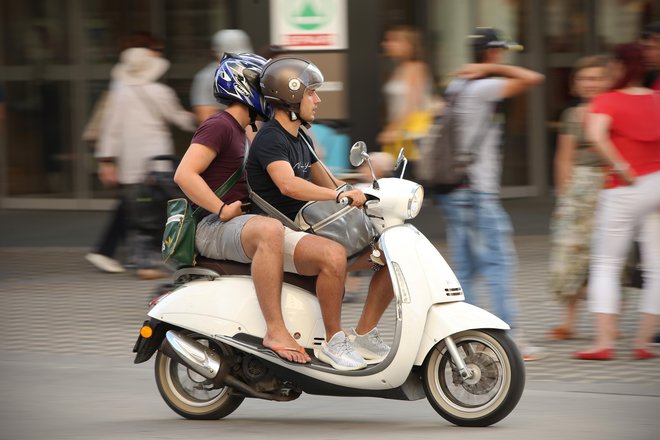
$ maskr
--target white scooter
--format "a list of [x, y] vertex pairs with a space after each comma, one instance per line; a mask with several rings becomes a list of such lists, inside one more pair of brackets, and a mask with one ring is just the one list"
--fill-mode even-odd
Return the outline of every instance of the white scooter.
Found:
[[[402, 178], [407, 161], [401, 152], [396, 166], [402, 168], [401, 178], [380, 178], [364, 191], [368, 201], [364, 208], [380, 233], [379, 245], [393, 281], [395, 317], [394, 339], [389, 355], [381, 362], [356, 371], [339, 371], [313, 357], [310, 364], [297, 364], [286, 361], [261, 345], [266, 328], [251, 278], [249, 265], [200, 258], [195, 267], [181, 269], [175, 273], [175, 289], [154, 300], [133, 351], [137, 353], [135, 363], [146, 362], [156, 351], [155, 376], [160, 395], [175, 412], [188, 419], [219, 419], [232, 413], [247, 396], [284, 402], [295, 399], [303, 392], [320, 395], [378, 397], [403, 400], [427, 399], [443, 418], [459, 426], [488, 426], [506, 417], [519, 402], [525, 383], [524, 365], [519, 351], [506, 333], [508, 325], [490, 313], [464, 302], [462, 289], [453, 272], [438, 251], [422, 233], [405, 221], [414, 218], [421, 209], [424, 193], [420, 185]], [[286, 274], [281, 298], [286, 326], [299, 344], [312, 355], [324, 339], [324, 327], [315, 290], [315, 278]], [[351, 163], [356, 167], [369, 158], [364, 142], [357, 142], [351, 150]]]

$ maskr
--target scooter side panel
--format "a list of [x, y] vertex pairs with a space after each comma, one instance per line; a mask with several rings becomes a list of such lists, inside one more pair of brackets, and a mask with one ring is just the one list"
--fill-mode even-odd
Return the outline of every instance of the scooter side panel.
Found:
[[[453, 271], [433, 244], [420, 232], [413, 225], [406, 224], [387, 229], [381, 238], [381, 242], [388, 261], [396, 263], [401, 269], [410, 296], [414, 297], [413, 302], [421, 301], [435, 303], [463, 301], [464, 297], [462, 289]], [[406, 302], [405, 294], [402, 300]]]
[[[173, 292], [152, 308], [147, 315], [162, 321], [210, 336], [233, 336], [239, 333], [245, 333], [262, 338], [267, 330], [251, 277], [242, 276], [226, 276], [211, 280], [202, 280], [189, 282]], [[314, 338], [324, 338], [322, 319], [317, 297], [295, 286], [284, 284], [282, 292], [282, 305], [285, 323], [292, 334], [299, 333], [298, 343], [303, 347], [314, 348]]]
[[415, 361], [415, 365], [421, 365], [424, 361], [428, 352], [440, 341], [446, 337], [464, 331], [474, 329], [499, 329], [506, 330], [511, 329], [509, 325], [496, 316], [476, 306], [463, 302], [454, 302], [456, 303], [436, 304], [429, 309], [424, 330], [418, 352]]

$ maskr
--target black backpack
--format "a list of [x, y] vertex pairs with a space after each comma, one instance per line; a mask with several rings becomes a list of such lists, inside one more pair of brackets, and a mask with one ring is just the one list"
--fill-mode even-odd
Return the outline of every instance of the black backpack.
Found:
[[481, 135], [477, 136], [474, 142], [466, 149], [461, 148], [461, 143], [458, 137], [458, 119], [456, 111], [456, 105], [461, 94], [470, 82], [466, 80], [455, 93], [445, 95], [445, 107], [442, 115], [436, 117], [426, 137], [419, 142], [420, 160], [415, 163], [415, 178], [426, 188], [438, 194], [447, 194], [469, 181], [467, 173], [469, 165], [473, 163], [476, 148], [485, 138], [491, 124], [486, 124]]

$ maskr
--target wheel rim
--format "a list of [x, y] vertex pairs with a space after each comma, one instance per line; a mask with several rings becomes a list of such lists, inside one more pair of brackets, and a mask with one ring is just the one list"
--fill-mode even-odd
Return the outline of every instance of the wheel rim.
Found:
[[438, 348], [431, 359], [431, 363], [429, 370], [430, 389], [439, 404], [452, 413], [460, 412], [462, 416], [471, 417], [481, 417], [499, 404], [506, 395], [511, 381], [511, 368], [505, 351], [496, 341], [485, 334], [469, 334], [455, 338], [456, 345], [467, 366], [473, 372], [473, 377], [463, 381], [460, 376], [446, 347]]
[[[205, 408], [219, 401], [229, 392], [227, 387], [218, 388], [214, 389], [212, 381], [200, 375], [186, 366], [166, 357], [164, 361], [165, 380], [169, 388], [176, 398], [183, 403], [192, 407], [201, 408]], [[209, 340], [197, 339], [197, 342], [209, 347]]]

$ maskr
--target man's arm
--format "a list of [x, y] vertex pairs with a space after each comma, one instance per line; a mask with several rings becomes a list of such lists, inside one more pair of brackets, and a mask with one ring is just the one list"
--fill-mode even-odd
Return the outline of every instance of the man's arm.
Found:
[[305, 201], [322, 200], [335, 200], [337, 194], [334, 189], [327, 187], [318, 185], [296, 176], [293, 169], [288, 161], [278, 160], [267, 165], [266, 170], [282, 194], [293, 199]]
[[[320, 161], [318, 161], [311, 165], [311, 177], [312, 182], [320, 186], [332, 189], [336, 189], [336, 187], [346, 183], [338, 179], [332, 174], [330, 170], [325, 167]], [[332, 179], [328, 174], [332, 175]]]
[[[193, 143], [189, 147], [176, 170], [174, 180], [190, 200], [201, 207], [212, 213], [218, 213], [224, 204], [217, 196], [204, 180], [201, 175], [215, 158], [217, 153], [210, 147], [197, 143]], [[222, 211], [221, 221], [225, 221], [242, 214], [241, 201], [237, 201], [226, 206]]]
[[499, 93], [499, 99], [511, 97], [517, 95], [530, 88], [543, 82], [545, 78], [544, 75], [522, 67], [502, 64], [475, 63], [464, 66], [458, 73], [459, 77], [470, 79], [474, 79], [483, 78], [489, 76], [496, 76], [503, 77], [505, 82]]
[[[293, 169], [288, 161], [279, 160], [270, 163], [265, 169], [282, 194], [293, 199], [304, 201], [312, 201], [337, 200], [338, 194], [331, 182], [330, 187], [317, 185], [317, 184], [295, 176]], [[354, 190], [342, 192], [344, 195], [353, 199], [353, 206], [361, 206], [366, 200], [362, 191]], [[312, 174], [326, 173], [321, 169], [314, 172], [314, 166], [321, 166], [317, 161], [312, 167]], [[325, 179], [330, 182], [329, 178], [326, 174]]]

